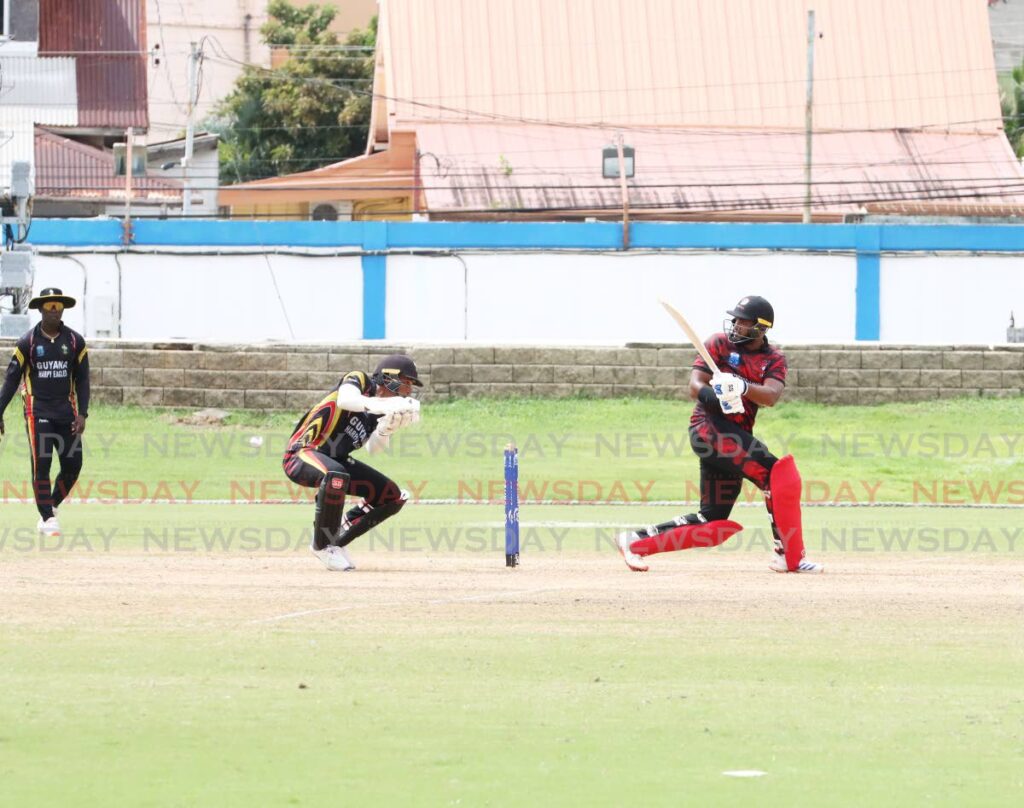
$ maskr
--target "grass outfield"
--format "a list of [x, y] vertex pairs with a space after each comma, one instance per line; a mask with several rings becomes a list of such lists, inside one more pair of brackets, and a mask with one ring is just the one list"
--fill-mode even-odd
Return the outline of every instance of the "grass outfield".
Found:
[[[32, 505], [5, 502], [0, 530], [0, 803], [15, 805], [471, 805], [518, 806], [530, 801], [562, 805], [1007, 805], [1024, 800], [1024, 645], [1024, 529], [1019, 508], [806, 508], [807, 555], [828, 565], [822, 577], [769, 574], [769, 538], [763, 506], [739, 506], [733, 516], [747, 528], [720, 548], [655, 556], [649, 574], [629, 573], [609, 544], [617, 529], [675, 515], [680, 509], [636, 503], [598, 506], [522, 506], [523, 567], [506, 570], [501, 505], [414, 505], [353, 546], [358, 572], [328, 574], [305, 548], [311, 506], [178, 504], [69, 503], [61, 513], [65, 536], [39, 543]], [[1015, 402], [973, 401], [902, 410], [791, 405], [762, 416], [780, 444], [793, 424], [793, 448], [807, 480], [881, 479], [910, 503], [914, 475], [1000, 482], [1008, 502], [1022, 461]], [[464, 402], [428, 408], [421, 435], [493, 435], [496, 451], [386, 457], [380, 466], [437, 484], [422, 496], [454, 497], [466, 480], [498, 478], [503, 431], [521, 442], [523, 478], [614, 481], [692, 475], [693, 459], [632, 451], [609, 461], [596, 455], [595, 436], [627, 435], [638, 421], [652, 434], [669, 435], [681, 409], [669, 402]], [[280, 479], [276, 455], [247, 451], [249, 434], [284, 435], [291, 418], [236, 416], [242, 424], [217, 430], [187, 428], [138, 410], [96, 409], [86, 469], [95, 479], [157, 487], [161, 481], [199, 480], [193, 498], [222, 498], [232, 484]], [[823, 420], [842, 435], [910, 435], [907, 452], [896, 460], [820, 451]], [[925, 457], [925, 433], [974, 441], [974, 457]], [[0, 454], [0, 479], [17, 483], [28, 463], [16, 439]], [[532, 434], [568, 435], [561, 454], [524, 451]], [[240, 438], [225, 455], [184, 449], [211, 435]], [[976, 448], [1001, 434], [1003, 452], [985, 460]], [[122, 429], [104, 454], [101, 435], [114, 422]], [[735, 770], [763, 770], [762, 777], [741, 780], [723, 774]], [[153, 453], [167, 437], [178, 449]], [[666, 486], [650, 498], [675, 498]]]
[[[391, 451], [372, 462], [422, 499], [452, 498], [472, 502], [502, 496], [502, 448], [509, 439], [519, 443], [523, 496], [530, 499], [619, 501], [692, 500], [698, 495], [696, 462], [685, 436], [691, 407], [681, 402], [644, 400], [506, 400], [424, 404], [424, 422], [397, 435]], [[777, 455], [795, 454], [805, 483], [804, 501], [850, 503], [886, 502], [1024, 504], [1024, 440], [1018, 400], [964, 399], [909, 406], [833, 407], [804, 403], [788, 403], [760, 414], [758, 434]], [[85, 469], [75, 496], [106, 500], [153, 499], [308, 500], [309, 493], [289, 484], [281, 472], [280, 457], [297, 415], [234, 413], [225, 427], [192, 427], [175, 422], [184, 412], [159, 414], [137, 408], [95, 407], [88, 422]], [[8, 436], [0, 446], [0, 499], [29, 498], [26, 438], [14, 411], [7, 412]], [[250, 446], [251, 437], [262, 438], [262, 446]]]

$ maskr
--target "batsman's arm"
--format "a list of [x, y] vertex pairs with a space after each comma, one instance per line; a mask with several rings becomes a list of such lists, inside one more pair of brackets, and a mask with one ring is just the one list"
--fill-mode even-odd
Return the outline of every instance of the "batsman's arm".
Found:
[[[761, 406], [770, 407], [774, 406], [782, 396], [784, 389], [784, 384], [777, 379], [769, 378], [761, 385], [747, 381], [747, 389], [743, 397]], [[710, 385], [712, 378], [711, 374], [698, 369], [692, 369], [691, 374], [689, 388], [691, 398], [699, 401], [706, 406], [717, 406], [717, 399]], [[702, 394], [702, 390], [709, 391]]]
[[712, 378], [711, 374], [695, 368], [691, 372], [689, 387], [689, 392], [691, 399], [698, 401], [706, 408], [713, 412], [721, 412], [721, 406], [710, 384]]
[[785, 388], [782, 382], [773, 378], [767, 378], [763, 384], [757, 384], [748, 382], [748, 387], [744, 397], [760, 406], [771, 407], [775, 405], [782, 396]]

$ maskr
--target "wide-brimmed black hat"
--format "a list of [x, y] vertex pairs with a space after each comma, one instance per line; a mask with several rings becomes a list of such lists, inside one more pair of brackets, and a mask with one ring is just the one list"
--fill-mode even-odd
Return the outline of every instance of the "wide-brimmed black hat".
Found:
[[61, 289], [53, 287], [42, 289], [39, 295], [31, 299], [28, 305], [29, 309], [41, 309], [42, 305], [49, 302], [57, 302], [62, 304], [66, 309], [76, 306], [76, 300], [70, 296], [64, 295]]

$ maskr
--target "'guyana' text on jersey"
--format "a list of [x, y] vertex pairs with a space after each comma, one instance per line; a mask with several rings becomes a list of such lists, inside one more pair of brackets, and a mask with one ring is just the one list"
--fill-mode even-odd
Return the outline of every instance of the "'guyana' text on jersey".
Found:
[[[342, 409], [338, 404], [338, 390], [334, 389], [304, 414], [297, 424], [288, 442], [287, 452], [296, 452], [302, 449], [311, 449], [335, 458], [344, 458], [364, 444], [376, 427], [379, 416], [373, 414], [354, 412]], [[354, 385], [364, 397], [374, 397], [377, 385], [361, 371], [352, 371], [342, 378], [341, 385]]]
[[[787, 363], [784, 354], [770, 345], [766, 338], [761, 348], [753, 350], [745, 345], [731, 343], [723, 332], [708, 338], [705, 345], [720, 371], [738, 376], [751, 383], [760, 385], [772, 377], [785, 384], [787, 373]], [[724, 415], [724, 417], [748, 432], [752, 432], [759, 406], [748, 398], [743, 398], [744, 410], [742, 414]], [[694, 409], [690, 424], [697, 425], [704, 421], [707, 415], [703, 405], [698, 402]], [[692, 368], [711, 374], [712, 371], [698, 354]]]
[[61, 323], [58, 335], [51, 339], [43, 333], [41, 323], [37, 325], [19, 339], [9, 364], [3, 386], [0, 390], [0, 416], [4, 411], [22, 383], [26, 416], [68, 423], [72, 422], [77, 414], [88, 416], [89, 394], [89, 371], [87, 349], [84, 337]]

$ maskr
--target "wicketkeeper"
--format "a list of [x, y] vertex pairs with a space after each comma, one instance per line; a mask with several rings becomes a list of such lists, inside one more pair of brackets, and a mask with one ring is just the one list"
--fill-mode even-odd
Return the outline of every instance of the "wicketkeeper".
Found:
[[[420, 402], [412, 397], [414, 388], [422, 387], [414, 361], [407, 356], [397, 354], [384, 357], [371, 376], [355, 370], [344, 375], [337, 387], [302, 416], [292, 434], [283, 459], [284, 472], [292, 481], [304, 486], [318, 488], [316, 500], [311, 550], [331, 571], [355, 570], [355, 566], [345, 549], [348, 544], [400, 510], [408, 499], [408, 494], [384, 474], [351, 457], [352, 452], [362, 447], [372, 454], [387, 448], [391, 434], [420, 419]], [[347, 495], [361, 496], [361, 502], [346, 513], [344, 507]]]
[[628, 567], [635, 571], [648, 571], [646, 556], [661, 552], [719, 545], [743, 527], [729, 518], [745, 478], [763, 490], [774, 536], [775, 554], [769, 568], [778, 572], [820, 573], [824, 565], [805, 560], [800, 506], [801, 480], [792, 455], [778, 459], [751, 433], [759, 407], [775, 405], [783, 394], [787, 372], [786, 356], [770, 345], [765, 335], [774, 322], [773, 307], [762, 296], [743, 297], [723, 324], [723, 332], [709, 338], [705, 345], [718, 368], [729, 368], [715, 375], [699, 355], [693, 365], [689, 385], [690, 396], [697, 401], [689, 426], [690, 443], [700, 462], [701, 512], [619, 535], [616, 543]]

